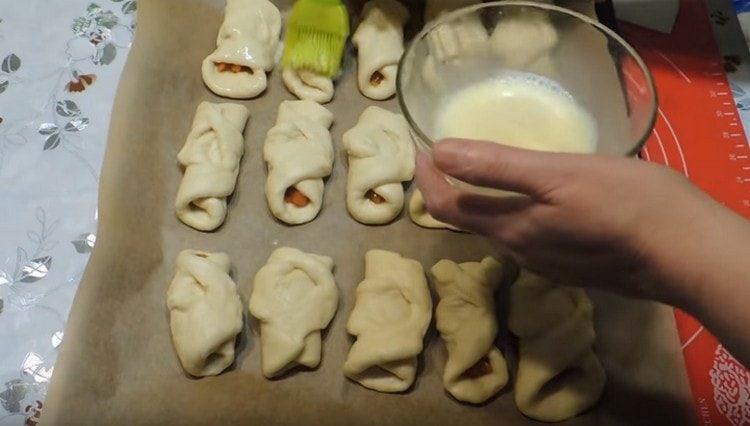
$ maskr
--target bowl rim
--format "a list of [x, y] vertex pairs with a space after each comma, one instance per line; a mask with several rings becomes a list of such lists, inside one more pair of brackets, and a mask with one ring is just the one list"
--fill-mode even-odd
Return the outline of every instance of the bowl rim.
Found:
[[411, 130], [417, 134], [418, 145], [429, 151], [436, 142], [425, 134], [411, 115], [404, 99], [402, 88], [403, 80], [403, 70], [406, 59], [415, 47], [417, 42], [423, 39], [436, 27], [473, 12], [494, 7], [526, 7], [561, 13], [580, 20], [593, 27], [615, 41], [628, 52], [643, 72], [646, 79], [646, 88], [652, 94], [651, 110], [648, 124], [636, 143], [624, 155], [629, 157], [638, 154], [642, 149], [653, 131], [656, 121], [658, 109], [658, 96], [650, 69], [635, 48], [614, 31], [600, 22], [588, 16], [570, 9], [550, 4], [524, 0], [498, 0], [464, 7], [448, 12], [426, 24], [420, 32], [416, 34], [408, 44], [398, 63], [396, 81], [396, 90], [399, 106], [409, 125]]

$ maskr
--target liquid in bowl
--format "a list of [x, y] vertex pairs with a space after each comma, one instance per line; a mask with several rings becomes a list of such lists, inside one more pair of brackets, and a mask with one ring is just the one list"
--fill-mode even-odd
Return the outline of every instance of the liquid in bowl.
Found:
[[443, 96], [436, 112], [435, 128], [432, 132], [438, 140], [448, 138], [462, 138], [491, 141], [520, 148], [543, 151], [577, 153], [590, 153], [596, 150], [597, 129], [595, 120], [564, 88], [552, 80], [534, 74], [521, 72], [504, 74], [473, 83]]

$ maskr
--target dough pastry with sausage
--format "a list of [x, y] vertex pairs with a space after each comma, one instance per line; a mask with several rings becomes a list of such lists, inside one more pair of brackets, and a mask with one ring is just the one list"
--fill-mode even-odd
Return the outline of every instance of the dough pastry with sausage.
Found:
[[223, 253], [212, 253], [194, 250], [183, 250], [177, 257], [174, 278], [167, 291], [167, 304], [170, 314], [170, 324], [172, 340], [183, 369], [191, 375], [196, 377], [218, 375], [234, 362], [235, 355], [235, 341], [242, 328], [242, 306], [235, 284], [229, 275], [230, 265], [229, 257]]
[[330, 102], [334, 95], [334, 87], [333, 80], [330, 78], [310, 70], [303, 69], [297, 70], [285, 68], [282, 73], [282, 79], [286, 87], [289, 91], [300, 99], [313, 101], [322, 104]]
[[268, 131], [264, 144], [263, 153], [268, 169], [265, 191], [269, 208], [275, 217], [288, 224], [301, 224], [314, 220], [322, 206], [324, 187], [323, 178], [331, 174], [334, 158], [332, 140], [329, 129], [333, 121], [333, 114], [323, 106], [309, 100], [283, 101], [279, 107], [276, 124]]
[[[468, 52], [478, 52], [485, 49], [489, 35], [478, 14], [471, 12], [448, 23], [439, 24], [430, 34], [427, 39], [430, 55], [434, 60], [442, 62], [456, 58]], [[481, 1], [475, 0], [428, 0], [425, 9], [425, 22], [429, 23], [443, 15], [459, 8], [481, 3]]]
[[343, 144], [348, 156], [349, 171], [347, 185], [347, 208], [351, 215], [358, 221], [365, 224], [383, 224], [391, 221], [400, 213], [404, 205], [404, 191], [402, 182], [411, 180], [414, 176], [415, 162], [415, 149], [410, 137], [408, 125], [402, 115], [371, 105], [360, 115], [358, 123], [343, 135]]
[[376, 100], [387, 99], [395, 94], [398, 63], [404, 50], [403, 43], [403, 27], [409, 16], [409, 12], [402, 4], [395, 0], [371, 0], [365, 4], [361, 15], [362, 19], [352, 38], [352, 42], [357, 49], [358, 66], [357, 77], [359, 90], [367, 97]]
[[241, 105], [228, 103], [218, 104], [203, 102], [197, 108], [191, 130], [184, 145], [177, 156], [179, 162], [184, 168], [184, 175], [176, 195], [175, 206], [176, 215], [185, 224], [201, 231], [210, 231], [216, 229], [224, 222], [227, 212], [227, 204], [226, 199], [234, 190], [244, 149], [243, 131], [249, 116], [247, 108]]
[[357, 286], [355, 305], [347, 324], [347, 331], [356, 337], [342, 369], [346, 376], [367, 388], [382, 392], [400, 392], [409, 388], [414, 382], [417, 368], [417, 356], [423, 351], [423, 339], [431, 320], [432, 304], [422, 266], [416, 261], [386, 250], [371, 250], [366, 253], [365, 279]]
[[458, 229], [451, 225], [437, 220], [427, 211], [423, 195], [419, 189], [415, 189], [409, 201], [408, 210], [409, 216], [414, 223], [422, 227], [436, 229], [448, 229], [458, 231]]
[[250, 313], [260, 322], [262, 370], [266, 377], [274, 377], [297, 365], [301, 365], [311, 368], [317, 367], [321, 359], [321, 331], [327, 327], [336, 312], [338, 301], [338, 294], [333, 275], [333, 260], [329, 257], [303, 252], [293, 248], [283, 247], [273, 251], [267, 262], [258, 272], [255, 277], [249, 304]]
[[[555, 69], [551, 55], [552, 51], [558, 45], [559, 36], [546, 11], [540, 10], [523, 9], [514, 13], [507, 14], [495, 27], [490, 38], [490, 45], [496, 57], [500, 58], [506, 66], [515, 69], [522, 69], [550, 76]], [[523, 39], [523, 44], [517, 41]]]
[[604, 370], [593, 349], [595, 334], [593, 326], [593, 307], [586, 293], [581, 289], [556, 285], [528, 271], [523, 271], [511, 289], [509, 328], [519, 339], [518, 370], [515, 388], [515, 401], [520, 411], [533, 419], [550, 422], [562, 421], [573, 417], [592, 407], [599, 399], [604, 389], [606, 378]]
[[266, 89], [267, 83], [266, 73], [272, 70], [275, 64], [281, 28], [281, 16], [277, 7], [268, 0], [227, 0], [224, 19], [217, 38], [215, 51], [206, 57], [202, 64], [202, 72], [203, 80], [208, 88], [219, 96], [238, 99], [252, 98], [258, 96]]
[[449, 260], [441, 260], [431, 268], [434, 285], [440, 299], [436, 311], [436, 326], [447, 348], [448, 356], [443, 375], [443, 383], [447, 391], [458, 400], [477, 404], [486, 401], [502, 389], [508, 381], [508, 371], [504, 356], [494, 343], [498, 330], [494, 299], [494, 293], [500, 283], [502, 267], [498, 261], [491, 257], [487, 257], [480, 262], [467, 262], [459, 264]]

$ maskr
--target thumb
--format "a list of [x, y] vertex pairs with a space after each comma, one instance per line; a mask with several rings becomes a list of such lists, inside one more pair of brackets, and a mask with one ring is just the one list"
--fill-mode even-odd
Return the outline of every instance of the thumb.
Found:
[[515, 148], [491, 142], [460, 139], [447, 139], [435, 144], [433, 152], [433, 162], [439, 170], [462, 181], [478, 186], [494, 188], [526, 194], [533, 197], [545, 195], [558, 182], [566, 167], [573, 167], [572, 160], [576, 155], [542, 152]]

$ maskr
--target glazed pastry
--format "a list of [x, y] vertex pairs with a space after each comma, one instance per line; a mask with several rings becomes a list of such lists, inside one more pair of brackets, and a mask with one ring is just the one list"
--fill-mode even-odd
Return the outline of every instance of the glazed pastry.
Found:
[[396, 0], [371, 0], [365, 4], [362, 13], [362, 20], [353, 36], [352, 41], [358, 52], [358, 86], [363, 95], [374, 100], [381, 100], [386, 99], [394, 95], [396, 90], [396, 78], [399, 59], [404, 51], [403, 42], [403, 27], [409, 16], [407, 9]]
[[[489, 36], [477, 13], [470, 13], [448, 23], [440, 24], [430, 32], [426, 39], [428, 51], [421, 66], [422, 79], [428, 90], [441, 93], [448, 89], [442, 75], [441, 67], [447, 64], [455, 66], [460, 63], [462, 55], [473, 52], [484, 52], [487, 48], [487, 42]], [[442, 16], [457, 9], [481, 3], [481, 0], [427, 0], [424, 18], [426, 25]]]
[[501, 390], [508, 382], [508, 369], [503, 355], [494, 343], [498, 330], [498, 326], [495, 312], [494, 293], [500, 282], [502, 270], [501, 264], [491, 257], [487, 257], [480, 262], [469, 262], [458, 264], [449, 260], [442, 260], [432, 267], [431, 272], [436, 290], [440, 299], [436, 311], [436, 326], [447, 348], [448, 356], [443, 375], [443, 384], [447, 391], [458, 400], [475, 404], [484, 402]]
[[349, 173], [347, 184], [347, 207], [350, 214], [358, 221], [365, 224], [381, 224], [389, 222], [395, 218], [404, 207], [404, 192], [402, 182], [411, 180], [414, 174], [415, 162], [415, 148], [410, 138], [408, 125], [402, 115], [371, 105], [361, 115], [357, 124], [343, 135], [343, 144], [348, 155]]
[[344, 375], [365, 387], [382, 392], [399, 392], [408, 389], [416, 379], [417, 357], [423, 350], [423, 339], [431, 318], [432, 303], [422, 267], [417, 261], [405, 258], [396, 253], [380, 250], [371, 250], [366, 253], [365, 279], [357, 286], [355, 305], [347, 324], [347, 331], [356, 337], [343, 367]]
[[520, 411], [533, 419], [550, 422], [562, 421], [573, 417], [592, 407], [600, 399], [606, 379], [604, 370], [593, 350], [595, 335], [593, 324], [593, 307], [584, 290], [555, 285], [538, 276], [527, 271], [522, 271], [517, 281], [511, 288], [509, 328], [519, 339], [518, 370], [515, 389], [515, 401]]
[[322, 104], [329, 102], [333, 98], [334, 92], [334, 87], [332, 79], [309, 70], [302, 70], [284, 69], [282, 73], [282, 79], [286, 87], [289, 91], [300, 99], [313, 101]]
[[424, 22], [428, 23], [446, 13], [462, 8], [481, 3], [481, 0], [427, 0], [425, 5], [424, 18]]
[[170, 312], [170, 324], [172, 340], [179, 359], [184, 370], [191, 375], [196, 377], [218, 375], [234, 362], [235, 355], [234, 351], [236, 338], [242, 327], [242, 306], [235, 284], [229, 276], [230, 264], [229, 257], [223, 253], [211, 253], [193, 250], [183, 250], [177, 257], [174, 278], [167, 291], [167, 305]]
[[216, 229], [224, 222], [227, 211], [226, 199], [234, 190], [244, 149], [243, 131], [249, 116], [247, 108], [241, 105], [228, 103], [220, 104], [202, 102], [197, 108], [191, 130], [183, 147], [178, 154], [178, 161], [184, 168], [184, 175], [179, 187], [175, 202], [176, 215], [184, 223], [198, 230], [209, 231]]
[[451, 225], [437, 220], [427, 211], [423, 196], [419, 189], [415, 189], [409, 201], [408, 210], [411, 220], [416, 224], [425, 228], [440, 229], [448, 229], [458, 231], [458, 229]]
[[324, 187], [323, 178], [331, 174], [334, 158], [331, 135], [328, 130], [333, 121], [333, 114], [324, 107], [311, 100], [283, 101], [279, 107], [276, 124], [267, 133], [263, 153], [268, 166], [268, 175], [265, 191], [269, 207], [274, 216], [287, 224], [301, 224], [314, 220], [322, 206]]
[[267, 82], [266, 73], [273, 69], [276, 59], [281, 27], [281, 16], [279, 11], [269, 0], [227, 0], [224, 19], [219, 31], [216, 50], [204, 59], [202, 66], [202, 76], [207, 87], [217, 95], [237, 99], [254, 98], [266, 90]]
[[[558, 42], [558, 35], [546, 12], [542, 10], [523, 10], [522, 12], [509, 14], [499, 21], [490, 38], [490, 44], [495, 54], [510, 68], [531, 70], [538, 73], [548, 74], [554, 71], [550, 54]], [[517, 41], [523, 39], [523, 44]]]
[[[430, 56], [438, 61], [447, 61], [467, 52], [484, 50], [489, 36], [486, 29], [477, 13], [470, 13], [449, 23], [441, 24], [432, 31], [427, 39]], [[425, 22], [428, 23], [444, 14], [460, 8], [480, 3], [478, 0], [427, 0], [425, 11]]]
[[250, 312], [260, 323], [262, 370], [264, 375], [269, 378], [276, 376], [297, 365], [301, 365], [311, 368], [317, 367], [321, 359], [321, 331], [327, 327], [336, 312], [338, 301], [338, 293], [332, 272], [333, 268], [333, 260], [329, 257], [306, 253], [296, 249], [284, 247], [275, 250], [264, 265], [255, 276], [249, 307]]

